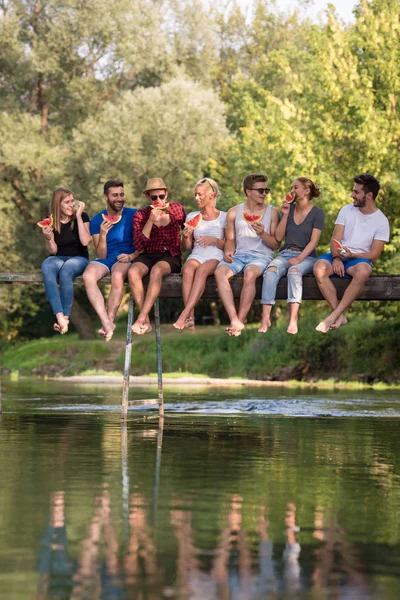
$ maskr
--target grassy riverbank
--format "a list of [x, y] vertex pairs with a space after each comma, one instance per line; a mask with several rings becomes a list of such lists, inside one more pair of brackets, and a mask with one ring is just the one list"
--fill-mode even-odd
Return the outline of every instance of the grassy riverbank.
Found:
[[[225, 378], [236, 377], [265, 380], [314, 382], [318, 380], [370, 383], [384, 382], [389, 384], [400, 382], [400, 320], [354, 319], [346, 326], [325, 336], [315, 332], [314, 319], [308, 323], [306, 318], [301, 321], [300, 333], [295, 337], [286, 334], [286, 322], [281, 322], [265, 335], [258, 334], [256, 326], [249, 326], [239, 338], [228, 338], [223, 328], [209, 327], [198, 327], [195, 333], [177, 331], [170, 326], [162, 325], [162, 344], [163, 368], [165, 373], [186, 373]], [[98, 372], [123, 372], [125, 341], [125, 326], [121, 324], [111, 342], [107, 344], [101, 339], [93, 341], [79, 341], [76, 335], [55, 336], [9, 346], [1, 355], [2, 373], [13, 373], [23, 376], [69, 376]], [[154, 334], [134, 338], [131, 375], [141, 375], [155, 373], [156, 351]]]

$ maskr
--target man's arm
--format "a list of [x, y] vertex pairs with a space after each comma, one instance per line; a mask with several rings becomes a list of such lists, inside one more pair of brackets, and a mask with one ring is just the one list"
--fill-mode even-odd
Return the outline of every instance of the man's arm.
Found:
[[150, 236], [153, 223], [150, 219], [151, 215], [150, 212], [150, 217], [146, 220], [144, 212], [142, 210], [138, 210], [135, 214], [133, 220], [133, 238], [134, 246], [137, 251], [141, 252], [145, 251], [149, 241]]
[[104, 221], [103, 222], [100, 227], [100, 234], [93, 234], [93, 241], [96, 253], [97, 258], [103, 259], [107, 258], [107, 235], [109, 231], [114, 225], [111, 223]]
[[167, 211], [157, 210], [155, 224], [159, 227], [164, 227], [172, 223], [178, 223], [181, 229], [184, 227], [186, 216], [183, 206], [179, 203], [172, 203]]
[[235, 228], [235, 220], [237, 213], [237, 208], [236, 206], [228, 210], [227, 215], [225, 233], [224, 256], [224, 260], [229, 263], [233, 262], [233, 257], [235, 250], [236, 243]]

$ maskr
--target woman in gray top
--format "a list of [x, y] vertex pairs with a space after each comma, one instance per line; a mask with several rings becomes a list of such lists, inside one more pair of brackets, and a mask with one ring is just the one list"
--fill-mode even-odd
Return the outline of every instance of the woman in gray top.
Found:
[[270, 263], [264, 274], [261, 303], [263, 306], [262, 321], [258, 332], [265, 333], [271, 325], [270, 318], [272, 307], [275, 303], [276, 290], [280, 278], [287, 274], [288, 280], [288, 286], [287, 301], [289, 305], [289, 324], [287, 332], [295, 335], [298, 331], [298, 313], [302, 298], [302, 276], [312, 272], [314, 263], [316, 259], [316, 250], [324, 224], [324, 211], [311, 204], [311, 200], [320, 196], [320, 189], [309, 178], [299, 177], [292, 185], [291, 192], [297, 196], [296, 201], [290, 204], [284, 201], [281, 208], [282, 216], [280, 222], [275, 231], [275, 237], [279, 243], [285, 238], [285, 243], [275, 259]]

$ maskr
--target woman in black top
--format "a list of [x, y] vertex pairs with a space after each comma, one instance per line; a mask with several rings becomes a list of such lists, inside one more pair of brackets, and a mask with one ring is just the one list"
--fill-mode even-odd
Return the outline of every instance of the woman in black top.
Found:
[[[89, 227], [89, 216], [83, 211], [86, 205], [82, 202], [77, 202], [78, 206], [76, 210], [72, 191], [66, 188], [59, 188], [54, 192], [50, 207], [53, 220], [52, 226], [42, 228], [46, 244], [46, 248], [51, 255], [42, 264], [42, 273], [45, 287], [45, 291], [57, 320], [53, 328], [61, 334], [68, 332], [69, 318], [73, 301], [73, 280], [75, 276], [82, 274], [89, 262], [88, 247], [91, 237]], [[59, 279], [59, 289], [56, 283]]]
[[293, 182], [291, 192], [297, 199], [291, 204], [284, 201], [281, 208], [282, 217], [275, 231], [275, 237], [279, 243], [285, 238], [285, 243], [275, 259], [271, 262], [264, 273], [261, 303], [263, 307], [262, 321], [259, 329], [259, 333], [265, 333], [271, 325], [270, 314], [275, 301], [276, 290], [280, 278], [287, 273], [288, 285], [287, 302], [289, 306], [289, 325], [286, 331], [290, 334], [298, 334], [298, 317], [299, 309], [302, 299], [302, 277], [306, 274], [312, 273], [314, 264], [316, 260], [316, 250], [324, 224], [324, 212], [319, 208], [313, 205], [311, 201], [320, 196], [320, 189], [311, 179], [300, 177]]

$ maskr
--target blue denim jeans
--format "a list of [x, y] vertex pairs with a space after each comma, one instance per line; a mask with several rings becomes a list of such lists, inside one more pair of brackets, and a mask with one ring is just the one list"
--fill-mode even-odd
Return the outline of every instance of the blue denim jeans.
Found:
[[[277, 256], [268, 266], [264, 273], [262, 291], [261, 304], [274, 305], [277, 287], [280, 279], [287, 273], [288, 283], [287, 303], [302, 303], [302, 277], [306, 274], [312, 273], [316, 258], [308, 256], [300, 263], [292, 267], [288, 263], [289, 260], [299, 255], [301, 251], [285, 249], [280, 252]], [[272, 267], [276, 267], [276, 271], [268, 270]]]
[[[55, 314], [62, 312], [65, 316], [70, 316], [73, 300], [74, 293], [73, 288], [73, 280], [75, 276], [82, 274], [89, 262], [86, 258], [78, 256], [53, 256], [48, 257], [42, 264], [41, 270], [43, 275], [45, 291], [54, 313]], [[59, 289], [56, 281], [59, 280]]]

